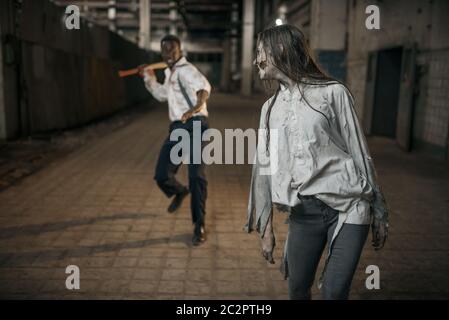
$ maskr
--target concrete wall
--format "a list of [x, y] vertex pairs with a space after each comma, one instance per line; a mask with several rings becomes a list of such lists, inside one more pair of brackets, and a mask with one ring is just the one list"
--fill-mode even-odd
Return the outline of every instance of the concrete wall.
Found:
[[[414, 105], [412, 149], [427, 151], [434, 155], [447, 159], [449, 154], [449, 27], [447, 20], [449, 14], [449, 1], [445, 0], [315, 0], [308, 1], [299, 0], [285, 3], [287, 23], [298, 26], [305, 32], [316, 59], [327, 72], [347, 83], [356, 98], [356, 110], [361, 122], [365, 117], [365, 98], [367, 69], [369, 53], [381, 50], [415, 43], [417, 47], [416, 65], [417, 69], [416, 94]], [[365, 21], [368, 16], [365, 12], [368, 5], [377, 5], [380, 9], [380, 30], [368, 30], [365, 26]], [[278, 3], [275, 12], [282, 7]], [[273, 23], [273, 17], [265, 23]]]
[[[6, 128], [5, 107], [5, 101], [4, 88], [4, 84], [3, 63], [1, 63], [3, 60], [3, 44], [1, 40], [0, 43], [0, 137], [6, 137]], [[0, 35], [1, 33], [1, 29], [0, 30]], [[1, 24], [0, 27], [1, 28]]]
[[310, 38], [311, 20], [312, 1], [308, 0], [296, 0], [288, 3], [286, 13], [286, 19], [287, 23], [295, 26], [302, 30], [302, 32], [307, 36], [305, 37]]
[[[118, 78], [117, 70], [134, 67], [142, 63], [153, 61], [154, 55], [140, 49], [136, 45], [101, 27], [82, 21], [80, 30], [67, 30], [64, 21], [64, 8], [58, 7], [46, 0], [23, 0], [21, 13], [12, 11], [19, 19], [19, 28], [2, 33], [2, 39], [9, 37], [14, 39], [18, 44], [14, 51], [15, 60], [14, 67], [19, 81], [18, 98], [10, 100], [3, 115], [7, 124], [18, 129], [6, 130], [1, 138], [11, 138], [45, 131], [69, 128], [81, 125], [110, 114], [120, 109], [146, 99], [150, 97], [138, 77], [122, 79]], [[14, 80], [3, 72], [4, 81], [9, 82]], [[6, 0], [1, 4], [11, 3], [11, 0]], [[14, 114], [19, 114], [19, 119], [15, 118]], [[4, 59], [1, 65], [5, 66]]]
[[11, 136], [17, 135], [20, 127], [19, 120], [19, 106], [18, 91], [17, 87], [18, 83], [17, 65], [15, 62], [14, 52], [18, 43], [12, 35], [14, 28], [13, 4], [12, 1], [0, 1], [0, 40], [1, 44], [0, 63], [0, 133], [0, 139], [4, 139]]
[[436, 153], [444, 152], [441, 147], [445, 147], [445, 157], [449, 158], [449, 146], [448, 142], [449, 136], [449, 51], [449, 25], [446, 20], [449, 14], [449, 1], [439, 0], [434, 2], [431, 15], [432, 20], [429, 50], [423, 49], [419, 57], [418, 64], [424, 67], [424, 72], [428, 71], [426, 78], [422, 81], [420, 90], [422, 90], [423, 102], [416, 104], [416, 116], [414, 132], [414, 136], [417, 141], [416, 147], [430, 148], [434, 149]]
[[[439, 156], [446, 157], [448, 145], [449, 106], [449, 25], [446, 18], [449, 14], [449, 1], [441, 0], [430, 1], [416, 0], [377, 1], [365, 0], [352, 1], [349, 7], [348, 40], [347, 69], [347, 81], [356, 98], [359, 117], [363, 119], [365, 88], [365, 83], [369, 52], [402, 45], [413, 42], [417, 44], [418, 89], [419, 93], [415, 102], [415, 109], [413, 131], [413, 148], [417, 149], [424, 148]], [[367, 30], [365, 26], [365, 8], [373, 3], [380, 7], [381, 21], [380, 30]]]
[[345, 45], [347, 22], [347, 0], [311, 0], [311, 28], [309, 36], [310, 36], [310, 46], [312, 50], [331, 50], [340, 51], [345, 49]]
[[347, 11], [347, 0], [335, 0], [331, 1], [325, 0], [311, 0], [310, 24], [311, 26], [309, 36], [310, 47], [321, 67], [332, 76], [345, 82], [346, 74], [346, 49]]

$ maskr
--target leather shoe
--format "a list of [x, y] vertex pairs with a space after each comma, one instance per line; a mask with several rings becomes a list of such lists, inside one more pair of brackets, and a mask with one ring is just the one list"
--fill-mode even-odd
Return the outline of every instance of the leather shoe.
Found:
[[206, 238], [206, 231], [204, 225], [197, 224], [196, 226], [195, 224], [194, 232], [192, 240], [193, 245], [196, 246], [200, 245], [201, 243], [205, 242]]
[[189, 194], [189, 190], [186, 188], [184, 191], [178, 194], [177, 193], [169, 206], [167, 210], [170, 213], [172, 213], [179, 209], [180, 205], [181, 207], [182, 202], [187, 195]]

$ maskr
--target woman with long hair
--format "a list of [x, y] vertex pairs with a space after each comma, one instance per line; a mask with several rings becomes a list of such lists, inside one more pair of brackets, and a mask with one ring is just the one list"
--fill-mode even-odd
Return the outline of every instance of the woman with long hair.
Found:
[[283, 25], [270, 28], [258, 34], [256, 64], [261, 80], [276, 80], [279, 85], [274, 95], [263, 105], [260, 118], [260, 136], [253, 170], [248, 211], [247, 232], [256, 230], [261, 234], [262, 254], [272, 264], [275, 239], [272, 224], [273, 203], [281, 211], [288, 212], [288, 233], [284, 250], [282, 268], [288, 281], [290, 299], [310, 299], [312, 286], [317, 268], [326, 245], [328, 249], [324, 269], [318, 283], [324, 299], [347, 299], [356, 268], [371, 225], [373, 246], [377, 251], [383, 247], [388, 234], [388, 210], [381, 190], [377, 182], [377, 176], [363, 132], [354, 109], [354, 99], [346, 86], [322, 71], [311, 56], [303, 33], [295, 26]]

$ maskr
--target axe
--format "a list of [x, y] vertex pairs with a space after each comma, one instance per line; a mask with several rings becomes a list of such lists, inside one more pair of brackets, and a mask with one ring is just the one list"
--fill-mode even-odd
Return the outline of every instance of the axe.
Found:
[[[135, 68], [127, 70], [120, 70], [118, 73], [119, 77], [124, 78], [122, 77], [127, 77], [133, 75], [135, 75], [139, 73], [140, 67], [136, 68]], [[168, 65], [164, 62], [157, 62], [159, 63], [155, 63], [146, 65], [143, 66], [144, 69], [148, 69], [148, 68], [153, 70], [160, 69], [164, 69], [168, 67]]]

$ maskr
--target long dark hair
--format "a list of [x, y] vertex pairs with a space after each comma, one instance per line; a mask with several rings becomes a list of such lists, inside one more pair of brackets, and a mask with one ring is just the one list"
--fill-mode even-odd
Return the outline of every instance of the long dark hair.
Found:
[[[327, 85], [341, 82], [322, 71], [311, 55], [309, 48], [304, 35], [298, 28], [290, 25], [282, 25], [269, 28], [259, 33], [257, 41], [257, 47], [261, 41], [271, 63], [278, 69], [297, 84], [299, 92], [304, 100], [310, 108], [324, 116], [330, 125], [330, 122], [326, 115], [312, 106], [307, 100], [304, 93], [301, 89], [300, 84], [311, 85]], [[274, 96], [269, 105], [266, 115], [267, 140], [266, 149], [269, 154], [269, 142], [270, 138], [269, 127], [269, 122], [272, 109], [280, 90], [280, 85], [279, 85]]]

